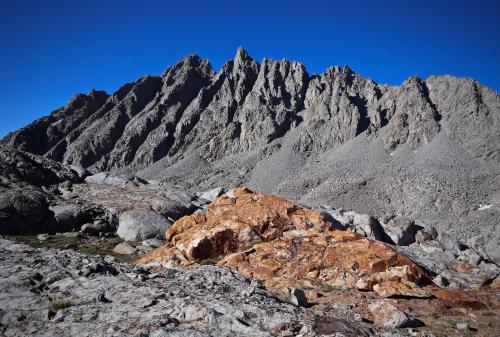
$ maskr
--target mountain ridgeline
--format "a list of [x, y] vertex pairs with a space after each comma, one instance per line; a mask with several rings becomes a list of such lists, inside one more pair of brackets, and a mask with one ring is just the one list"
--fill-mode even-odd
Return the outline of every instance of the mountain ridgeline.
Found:
[[216, 74], [208, 61], [192, 54], [170, 67], [160, 76], [145, 76], [123, 86], [112, 94], [93, 90], [88, 94], [78, 94], [65, 106], [19, 130], [9, 134], [1, 141], [3, 145], [46, 157], [60, 162], [84, 167], [96, 171], [123, 169], [139, 171], [161, 160], [163, 167], [171, 166], [189, 154], [196, 152], [209, 163], [231, 155], [262, 149], [275, 140], [294, 131], [292, 149], [299, 153], [316, 154], [335, 148], [363, 133], [371, 140], [380, 138], [385, 149], [390, 152], [403, 146], [414, 150], [428, 143], [440, 132], [446, 133], [447, 137], [460, 145], [474, 157], [492, 163], [500, 163], [500, 95], [471, 79], [448, 76], [432, 76], [426, 80], [413, 76], [399, 86], [380, 85], [354, 72], [348, 67], [333, 67], [318, 75], [310, 75], [302, 63], [285, 60], [277, 61], [264, 59], [260, 65], [240, 47], [234, 59], [226, 62]]

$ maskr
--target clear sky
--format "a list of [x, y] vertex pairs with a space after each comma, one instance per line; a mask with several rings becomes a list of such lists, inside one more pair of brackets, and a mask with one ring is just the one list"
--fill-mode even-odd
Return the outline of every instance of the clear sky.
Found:
[[259, 0], [240, 1], [194, 0], [173, 1], [147, 0], [80, 0], [0, 0], [0, 137], [65, 104], [72, 95], [95, 88], [112, 92], [122, 85], [146, 74], [159, 74], [168, 66], [190, 53], [195, 53], [210, 60], [215, 70], [234, 55], [238, 46], [242, 46], [255, 58], [291, 59], [303, 62], [310, 73], [321, 72], [329, 66], [348, 64], [355, 71], [380, 83], [399, 84], [408, 76], [417, 75], [425, 78], [432, 74], [450, 74], [475, 78], [485, 85], [500, 91], [500, 0], [455, 0], [339, 1], [289, 0], [285, 1]]

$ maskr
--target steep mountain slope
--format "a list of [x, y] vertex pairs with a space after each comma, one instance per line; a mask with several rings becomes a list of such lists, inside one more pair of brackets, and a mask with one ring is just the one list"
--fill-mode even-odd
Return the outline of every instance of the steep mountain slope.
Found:
[[[259, 64], [240, 48], [235, 57], [215, 73], [207, 60], [191, 55], [169, 68], [160, 76], [146, 76], [124, 86], [111, 95], [98, 91], [76, 96], [65, 106], [21, 129], [6, 136], [2, 141], [4, 145], [96, 171], [134, 172], [145, 178], [156, 179], [200, 190], [215, 186], [229, 187], [244, 184], [264, 192], [280, 194], [298, 201], [317, 206], [327, 203], [377, 215], [382, 218], [408, 217], [423, 225], [435, 225], [442, 231], [452, 231], [465, 240], [480, 234], [488, 240], [498, 240], [498, 226], [500, 201], [498, 176], [500, 171], [500, 95], [471, 79], [434, 75], [426, 80], [411, 76], [400, 86], [381, 85], [354, 72], [348, 67], [333, 67], [318, 75], [309, 75], [303, 65], [299, 62], [264, 60]], [[483, 203], [492, 207], [480, 208]]]
[[124, 86], [110, 96], [103, 92], [93, 91], [88, 95], [78, 94], [64, 107], [18, 131], [10, 134], [3, 140], [4, 144], [70, 164], [106, 170], [127, 167], [135, 168], [144, 167], [163, 158], [168, 158], [169, 164], [175, 163], [181, 153], [196, 149], [206, 152], [209, 158], [216, 159], [222, 156], [261, 148], [300, 124], [304, 125], [296, 145], [301, 149], [317, 153], [348, 141], [366, 130], [372, 135], [381, 130], [386, 150], [392, 150], [405, 144], [412, 148], [428, 143], [441, 129], [476, 157], [499, 163], [500, 150], [498, 142], [491, 141], [498, 136], [500, 99], [498, 94], [472, 80], [445, 76], [434, 76], [425, 81], [415, 77], [410, 78], [399, 87], [382, 86], [353, 72], [349, 67], [327, 69], [323, 74], [310, 76], [303, 65], [297, 62], [264, 60], [260, 65], [240, 47], [234, 60], [229, 61], [215, 74], [208, 61], [192, 54], [167, 70], [162, 76], [146, 76]]

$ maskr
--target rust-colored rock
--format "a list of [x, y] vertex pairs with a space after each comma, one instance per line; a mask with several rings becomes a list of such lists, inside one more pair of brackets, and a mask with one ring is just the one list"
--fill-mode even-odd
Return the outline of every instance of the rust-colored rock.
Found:
[[234, 193], [234, 199], [224, 196], [215, 200], [206, 211], [181, 218], [166, 232], [167, 245], [141, 258], [138, 262], [142, 264], [157, 261], [167, 263], [185, 265], [193, 261], [216, 257], [221, 258], [219, 265], [228, 267], [239, 272], [247, 277], [262, 280], [269, 289], [284, 292], [291, 288], [319, 289], [326, 286], [367, 290], [375, 290], [383, 297], [398, 295], [425, 297], [429, 295], [418, 286], [429, 283], [429, 279], [423, 270], [403, 254], [382, 242], [371, 240], [352, 232], [334, 230], [333, 224], [321, 213], [297, 206], [290, 201], [278, 197], [255, 193], [245, 188], [237, 188]]
[[451, 307], [455, 307], [470, 308], [478, 310], [481, 309], [485, 309], [487, 306], [482, 302], [477, 299], [473, 292], [467, 292], [462, 290], [442, 289], [438, 288], [429, 289], [432, 295], [438, 298], [447, 304]]
[[[380, 283], [391, 285], [394, 290], [393, 295], [411, 295], [412, 290], [420, 295], [422, 291], [416, 285], [425, 283], [425, 275], [422, 270], [406, 257], [380, 242], [370, 240], [355, 233], [340, 231], [332, 231], [320, 232], [312, 230], [293, 230], [285, 233], [283, 237], [272, 241], [255, 245], [251, 250], [235, 253], [224, 258], [219, 264], [237, 270], [246, 277], [263, 280], [269, 288], [279, 290], [297, 286], [305, 288], [328, 286], [344, 288], [353, 288], [366, 279], [366, 285], [362, 290], [371, 290]], [[407, 273], [397, 273], [391, 271], [402, 267], [406, 269]], [[404, 293], [398, 293], [398, 289], [403, 289]]]

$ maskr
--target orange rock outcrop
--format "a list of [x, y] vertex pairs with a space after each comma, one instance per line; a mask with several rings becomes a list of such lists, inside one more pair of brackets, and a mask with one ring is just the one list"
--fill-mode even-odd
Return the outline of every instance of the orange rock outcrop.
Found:
[[234, 190], [234, 198], [224, 196], [217, 199], [205, 211], [181, 218], [166, 232], [167, 245], [156, 250], [141, 258], [138, 263], [144, 264], [157, 261], [176, 265], [187, 265], [196, 261], [212, 258], [220, 259], [218, 264], [235, 270], [247, 277], [262, 280], [269, 289], [284, 293], [288, 288], [321, 289], [325, 287], [356, 288], [363, 290], [374, 290], [384, 297], [396, 295], [421, 296], [429, 295], [419, 287], [430, 282], [425, 272], [408, 257], [382, 242], [371, 240], [352, 232], [335, 230], [333, 225], [324, 214], [298, 206], [280, 197], [256, 193], [242, 187]]

